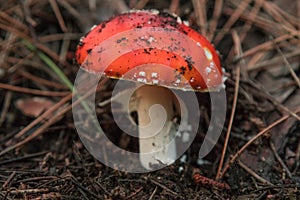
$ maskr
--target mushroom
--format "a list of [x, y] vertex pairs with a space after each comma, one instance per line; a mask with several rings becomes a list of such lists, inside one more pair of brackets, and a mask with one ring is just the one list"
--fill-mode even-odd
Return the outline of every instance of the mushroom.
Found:
[[181, 108], [181, 101], [170, 89], [189, 91], [197, 91], [201, 92], [217, 90], [224, 86], [223, 81], [223, 74], [218, 55], [215, 49], [204, 37], [184, 23], [180, 18], [174, 15], [166, 13], [161, 13], [155, 10], [136, 10], [116, 16], [93, 27], [89, 33], [80, 40], [76, 53], [76, 62], [85, 70], [92, 73], [101, 73], [110, 78], [119, 79], [138, 82], [144, 84], [135, 91], [136, 105], [130, 110], [136, 109], [138, 121], [140, 161], [143, 167], [150, 170], [155, 165], [166, 165], [176, 161], [176, 147], [174, 139], [178, 131], [174, 118], [178, 115], [181, 115], [181, 121], [186, 123], [187, 118], [182, 116], [186, 111], [185, 107]]

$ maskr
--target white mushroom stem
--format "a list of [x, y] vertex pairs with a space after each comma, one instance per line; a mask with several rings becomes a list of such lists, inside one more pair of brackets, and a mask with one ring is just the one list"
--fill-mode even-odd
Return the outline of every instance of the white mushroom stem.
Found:
[[176, 159], [176, 146], [175, 139], [176, 131], [175, 124], [173, 120], [175, 115], [174, 106], [174, 101], [175, 95], [171, 91], [166, 88], [157, 86], [152, 86], [144, 85], [136, 90], [137, 104], [138, 121], [139, 129], [139, 139], [140, 159], [141, 163], [146, 169], [150, 169], [155, 165], [169, 164], [173, 163]]

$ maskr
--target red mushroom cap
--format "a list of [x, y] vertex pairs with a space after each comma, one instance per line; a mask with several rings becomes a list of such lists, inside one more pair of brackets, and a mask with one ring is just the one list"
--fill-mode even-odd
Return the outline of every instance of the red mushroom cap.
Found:
[[181, 22], [180, 18], [166, 13], [160, 13], [157, 11], [134, 11], [116, 16], [93, 27], [89, 33], [81, 39], [76, 52], [76, 59], [78, 64], [87, 71], [95, 73], [103, 72], [107, 77], [128, 79], [144, 83], [182, 89], [202, 91], [220, 88], [223, 84], [223, 74], [218, 55], [216, 51], [209, 41], [197, 32]]

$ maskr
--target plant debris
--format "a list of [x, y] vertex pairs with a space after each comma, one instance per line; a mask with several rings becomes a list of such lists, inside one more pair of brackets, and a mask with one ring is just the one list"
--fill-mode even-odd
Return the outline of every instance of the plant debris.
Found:
[[[120, 0], [116, 1], [104, 0], [90, 1], [68, 0], [30, 1], [0, 0], [0, 188], [0, 198], [5, 199], [297, 199], [300, 195], [300, 15], [300, 2], [292, 0], [216, 0], [212, 1], [200, 0]], [[131, 174], [114, 170], [97, 161], [86, 149], [79, 138], [73, 123], [72, 112], [72, 85], [79, 67], [73, 62], [77, 45], [80, 39], [94, 24], [98, 24], [114, 15], [135, 8], [165, 10], [174, 12], [211, 41], [222, 56], [222, 65], [226, 70], [227, 117], [222, 135], [215, 147], [205, 158], [201, 165], [197, 164], [199, 150], [210, 120], [210, 105], [207, 94], [196, 94], [202, 106], [198, 133], [192, 144], [185, 154], [185, 162], [178, 161], [158, 171], [142, 174]], [[114, 123], [109, 105], [96, 108], [101, 125], [112, 133], [109, 137], [114, 142], [133, 152], [138, 150], [137, 140], [124, 134]], [[103, 102], [110, 98], [115, 82], [111, 80], [104, 79], [99, 82], [98, 90], [105, 94], [96, 97], [96, 102]], [[35, 109], [41, 108], [37, 113], [27, 105], [34, 102]], [[194, 169], [199, 170], [196, 183], [193, 177]], [[43, 98], [41, 106], [35, 102], [36, 98]]]

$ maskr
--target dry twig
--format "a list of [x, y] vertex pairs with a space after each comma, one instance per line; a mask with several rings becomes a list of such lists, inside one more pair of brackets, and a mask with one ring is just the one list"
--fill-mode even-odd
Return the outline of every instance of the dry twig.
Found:
[[288, 168], [278, 154], [274, 144], [273, 142], [270, 142], [270, 146], [273, 152], [275, 157], [280, 164], [283, 168], [287, 174], [289, 178], [292, 178], [292, 174]]
[[207, 34], [207, 25], [206, 8], [206, 0], [192, 0], [192, 1], [194, 8], [195, 16], [196, 14], [197, 23], [200, 28], [200, 32], [205, 38]]
[[280, 48], [279, 49], [278, 45], [274, 44], [275, 45], [277, 50], [280, 54], [282, 57], [286, 67], [287, 67], [291, 75], [296, 82], [300, 90], [300, 81], [297, 74], [294, 71], [287, 59], [284, 55]]
[[178, 0], [172, 0], [171, 5], [170, 3], [169, 11], [172, 13], [177, 13], [177, 9], [178, 11], [180, 1]]
[[150, 183], [151, 182], [165, 190], [173, 195], [177, 197], [180, 197], [180, 195], [167, 187], [164, 185], [158, 182], [157, 181], [150, 178], [149, 181], [150, 179]]
[[217, 29], [218, 22], [222, 12], [223, 2], [223, 0], [215, 0], [215, 2], [213, 14], [211, 21], [209, 25], [208, 34], [207, 32], [207, 37], [209, 41], [212, 41], [213, 37], [215, 33], [216, 27]]
[[142, 9], [146, 6], [149, 1], [150, 0], [139, 0], [136, 4], [135, 6], [134, 4], [134, 8], [137, 9]]
[[63, 18], [59, 8], [57, 4], [56, 0], [49, 0], [51, 6], [54, 12], [59, 24], [61, 29], [63, 32], [67, 32], [68, 31]]
[[239, 5], [238, 8], [233, 11], [230, 15], [230, 17], [222, 28], [222, 31], [218, 33], [214, 40], [214, 43], [217, 44], [222, 40], [224, 36], [230, 29], [236, 21], [237, 21], [244, 11], [248, 6], [252, 0], [244, 0], [246, 1], [242, 1]]
[[[217, 181], [221, 176], [221, 173], [224, 160], [226, 152], [229, 139], [232, 126], [235, 113], [236, 106], [238, 97], [239, 86], [240, 74], [240, 69], [241, 69], [240, 65], [237, 65], [236, 71], [235, 86], [234, 98], [233, 100], [231, 113], [227, 131], [222, 153], [216, 177]], [[233, 38], [235, 42], [235, 50], [237, 55], [243, 54], [242, 53], [241, 46], [239, 38], [236, 32], [234, 30], [233, 34]]]
[[44, 96], [53, 97], [58, 97], [65, 96], [71, 92], [61, 92], [49, 91], [39, 90], [27, 88], [16, 86], [11, 85], [2, 83], [0, 83], [0, 88], [3, 89], [9, 90], [11, 91], [24, 93], [29, 94]]
[[264, 184], [266, 184], [272, 186], [273, 186], [273, 184], [262, 177], [260, 176], [251, 169], [248, 167], [243, 163], [239, 160], [237, 160], [240, 167], [241, 167], [247, 172], [259, 181]]

